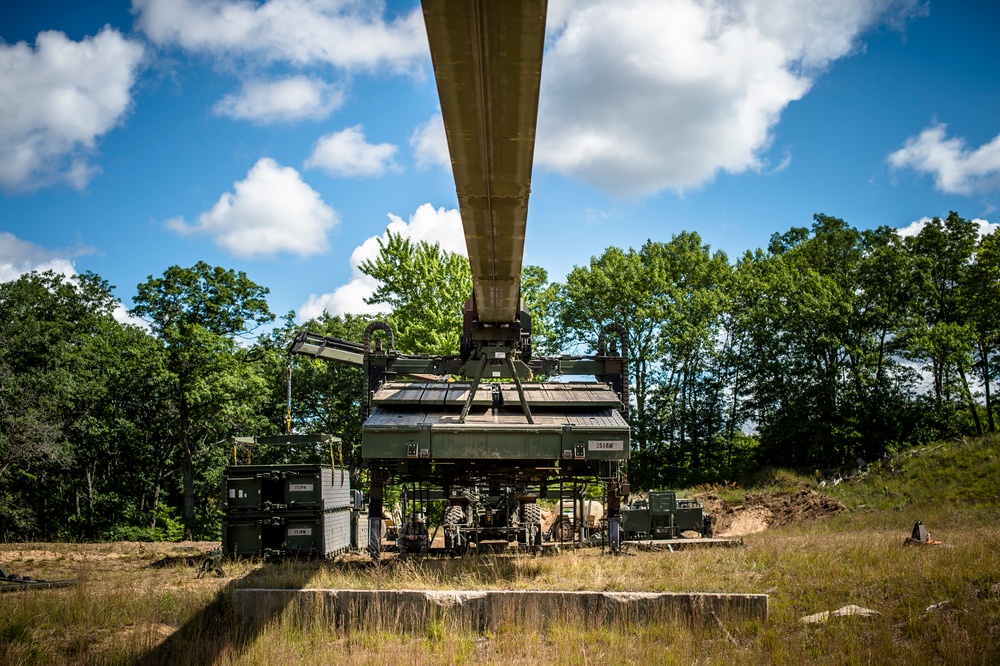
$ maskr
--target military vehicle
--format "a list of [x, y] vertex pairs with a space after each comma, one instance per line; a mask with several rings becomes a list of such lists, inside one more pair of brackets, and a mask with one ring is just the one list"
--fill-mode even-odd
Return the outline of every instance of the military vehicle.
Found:
[[443, 527], [445, 552], [456, 555], [464, 554], [471, 547], [487, 542], [515, 543], [534, 549], [541, 545], [541, 512], [537, 502], [539, 492], [537, 487], [530, 486], [521, 488], [481, 485], [462, 487], [453, 485], [447, 492], [437, 488], [418, 490], [416, 496], [410, 499], [405, 492], [402, 498], [405, 514], [411, 517], [403, 529], [404, 538], [397, 539], [399, 552], [427, 552], [423, 537], [428, 534], [427, 502], [446, 502], [439, 527]]
[[[500, 491], [483, 486], [464, 489], [452, 488], [444, 520], [446, 535], [446, 546], [452, 552], [461, 554], [471, 544], [478, 544], [489, 541], [509, 541], [532, 549], [541, 545], [541, 511], [538, 502], [538, 487], [530, 487]], [[464, 509], [464, 513], [459, 513], [458, 508]]]
[[[457, 525], [474, 523], [466, 499], [480, 485], [508, 488], [517, 507], [505, 512], [506, 529], [529, 523], [540, 533], [540, 513], [528, 487], [595, 478], [605, 485], [608, 508], [609, 544], [618, 550], [622, 500], [629, 494], [625, 467], [629, 454], [627, 343], [624, 331], [613, 326], [604, 328], [594, 357], [565, 356], [542, 358], [532, 354], [531, 319], [519, 295], [545, 29], [546, 1], [424, 0], [422, 4], [473, 280], [473, 292], [463, 311], [464, 329], [456, 356], [402, 354], [394, 348], [392, 329], [382, 321], [369, 326], [361, 344], [302, 332], [291, 345], [290, 352], [362, 366], [368, 379], [361, 454], [370, 469], [369, 550], [373, 559], [380, 556], [383, 488], [391, 481], [417, 487], [429, 484], [445, 489], [450, 499], [446, 514], [453, 535]], [[426, 520], [412, 511], [401, 528], [419, 545], [427, 528]], [[590, 383], [537, 382], [532, 377], [586, 374], [596, 379]], [[440, 381], [413, 380], [435, 375]]]
[[599, 501], [586, 499], [581, 496], [574, 498], [566, 498], [559, 501], [556, 507], [558, 513], [552, 523], [550, 530], [551, 539], [561, 542], [571, 542], [579, 539], [581, 543], [586, 541], [591, 537], [597, 537], [601, 534], [604, 521], [604, 513], [603, 506]]
[[675, 491], [650, 491], [646, 499], [636, 501], [623, 511], [622, 524], [621, 528], [626, 540], [665, 539], [680, 538], [684, 532], [691, 531], [697, 532], [703, 537], [709, 538], [713, 536], [713, 520], [711, 516], [704, 513], [703, 505], [695, 499], [678, 498]]

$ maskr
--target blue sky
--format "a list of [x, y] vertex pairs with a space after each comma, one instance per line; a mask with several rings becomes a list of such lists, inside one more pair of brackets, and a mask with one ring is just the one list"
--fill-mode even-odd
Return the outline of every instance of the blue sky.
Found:
[[[373, 286], [355, 270], [387, 228], [464, 252], [422, 20], [417, 2], [177, 0], [71, 2], [38, 0], [0, 9], [0, 281], [36, 268], [96, 272], [111, 282], [127, 308], [138, 283], [174, 264], [210, 263], [240, 270], [271, 290], [270, 305], [277, 314], [360, 311]], [[898, 228], [954, 210], [989, 227], [1000, 219], [1000, 7], [997, 3], [902, 0], [643, 0], [612, 2], [551, 0], [525, 258], [559, 279], [610, 245], [629, 247], [691, 229], [733, 259], [793, 226], [809, 226], [813, 213], [833, 214], [862, 229], [886, 224]]]

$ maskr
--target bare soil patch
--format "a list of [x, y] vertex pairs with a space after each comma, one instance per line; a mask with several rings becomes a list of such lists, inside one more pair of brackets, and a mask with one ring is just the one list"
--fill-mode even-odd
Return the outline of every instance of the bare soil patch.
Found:
[[559, 516], [559, 512], [557, 508], [541, 507], [542, 531], [543, 533], [549, 531]]
[[715, 535], [721, 537], [732, 537], [755, 533], [771, 528], [824, 518], [847, 510], [844, 504], [836, 499], [813, 490], [802, 489], [795, 491], [747, 494], [741, 504], [731, 505], [712, 492], [695, 496], [705, 504], [706, 511], [715, 517]]
[[43, 542], [0, 544], [0, 560], [8, 570], [22, 575], [36, 573], [40, 569], [70, 574], [82, 571], [92, 572], [129, 570], [144, 568], [155, 562], [167, 562], [190, 565], [189, 558], [201, 558], [203, 553], [220, 546], [218, 542], [185, 541], [179, 542], [50, 543]]

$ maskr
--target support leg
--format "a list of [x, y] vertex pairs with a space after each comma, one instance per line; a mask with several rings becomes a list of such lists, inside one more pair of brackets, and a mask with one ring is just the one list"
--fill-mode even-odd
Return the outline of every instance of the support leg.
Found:
[[[369, 524], [368, 551], [370, 556], [373, 561], [377, 561], [380, 559], [382, 535], [383, 494], [384, 488], [383, 481], [379, 478], [372, 481], [371, 486], [369, 506]], [[378, 476], [373, 473], [373, 477]]]
[[608, 524], [609, 530], [608, 541], [611, 552], [616, 554], [620, 552], [621, 547], [620, 516], [616, 516], [612, 515], [609, 519]]
[[621, 498], [623, 494], [626, 498], [628, 494], [628, 489], [627, 484], [622, 484], [616, 480], [607, 483], [608, 523], [608, 542], [611, 553], [618, 554], [621, 550], [621, 523], [622, 519]]

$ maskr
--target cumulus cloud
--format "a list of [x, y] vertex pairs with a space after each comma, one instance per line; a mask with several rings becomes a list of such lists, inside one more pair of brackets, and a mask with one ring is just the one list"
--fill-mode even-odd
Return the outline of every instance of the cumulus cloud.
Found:
[[317, 192], [304, 182], [294, 168], [281, 166], [270, 158], [261, 158], [250, 170], [244, 180], [234, 183], [234, 191], [224, 193], [212, 209], [200, 215], [197, 224], [190, 225], [178, 217], [167, 222], [168, 227], [185, 235], [207, 235], [213, 238], [218, 246], [235, 255], [250, 258], [267, 257], [282, 253], [304, 256], [323, 253], [328, 250], [328, 233], [340, 221], [337, 212], [325, 203]]
[[896, 22], [922, 9], [917, 0], [786, 0], [778, 4], [764, 0], [632, 0], [610, 3], [593, 0], [554, 0], [550, 4], [535, 159], [543, 167], [578, 178], [620, 196], [644, 196], [664, 190], [682, 191], [709, 182], [720, 171], [735, 173], [764, 168], [760, 155], [770, 147], [773, 128], [788, 104], [803, 97], [826, 65], [856, 50], [860, 34], [880, 23]]
[[936, 189], [944, 193], [969, 195], [978, 190], [994, 189], [1000, 186], [1000, 134], [989, 142], [973, 150], [968, 148], [963, 138], [947, 138], [947, 126], [941, 122], [925, 129], [917, 136], [909, 138], [900, 149], [890, 154], [887, 159], [891, 166], [896, 169], [910, 168], [919, 173], [933, 175]]
[[[0, 231], [0, 283], [12, 281], [27, 273], [51, 271], [62, 276], [71, 282], [75, 282], [78, 274], [73, 259], [80, 256], [94, 253], [94, 248], [82, 245], [68, 249], [50, 249], [22, 239], [8, 232]], [[116, 301], [112, 314], [118, 322], [138, 326], [149, 331], [149, 324], [140, 319], [129, 315], [127, 309], [120, 301]]]
[[268, 0], [262, 3], [243, 0], [132, 0], [138, 26], [155, 44], [175, 45], [192, 52], [288, 63], [300, 66], [327, 64], [347, 70], [363, 68], [386, 67], [395, 71], [410, 71], [419, 59], [425, 57], [428, 50], [421, 13], [418, 8], [392, 19], [386, 19], [384, 2], [358, 2], [350, 0]]
[[399, 169], [394, 159], [398, 150], [397, 146], [388, 143], [374, 144], [367, 143], [361, 124], [321, 137], [315, 145], [312, 153], [305, 163], [306, 168], [321, 168], [331, 175], [341, 177], [365, 177], [380, 176], [389, 171]]
[[320, 317], [324, 310], [331, 314], [377, 314], [382, 306], [375, 306], [365, 303], [365, 299], [370, 298], [378, 287], [378, 282], [360, 271], [360, 266], [367, 260], [376, 260], [379, 250], [379, 241], [387, 242], [389, 232], [409, 238], [415, 242], [425, 241], [439, 244], [443, 250], [466, 255], [467, 251], [459, 211], [454, 209], [435, 208], [428, 203], [420, 206], [407, 222], [395, 214], [387, 214], [390, 221], [384, 234], [368, 238], [352, 252], [350, 259], [352, 274], [349, 281], [330, 293], [318, 295], [311, 294], [306, 303], [299, 308], [300, 318], [304, 320]]
[[[932, 222], [932, 218], [925, 216], [904, 227], [897, 229], [897, 233], [901, 236], [906, 237], [912, 237], [918, 235], [927, 223]], [[980, 238], [993, 233], [1000, 228], [1000, 224], [996, 223], [992, 223], [982, 219], [976, 218], [970, 221], [976, 223], [979, 227], [978, 233]]]
[[414, 154], [418, 168], [426, 168], [434, 166], [441, 166], [447, 168], [451, 167], [450, 155], [442, 115], [437, 113], [415, 129], [410, 138], [410, 144]]
[[0, 186], [9, 191], [35, 188], [62, 182], [79, 189], [86, 185], [97, 170], [90, 162], [99, 138], [121, 123], [132, 103], [131, 93], [144, 55], [143, 45], [122, 36], [117, 30], [106, 27], [95, 36], [73, 42], [62, 32], [48, 31], [39, 33], [33, 47], [24, 42], [11, 45], [0, 42]]
[[22, 275], [34, 271], [42, 272], [50, 270], [69, 278], [76, 276], [76, 271], [71, 258], [93, 251], [89, 248], [81, 247], [71, 250], [52, 250], [22, 239], [8, 232], [0, 231], [0, 283], [15, 280]]
[[244, 82], [239, 93], [227, 95], [215, 105], [214, 110], [216, 114], [263, 124], [289, 121], [325, 119], [333, 110], [341, 107], [344, 101], [343, 92], [338, 88], [317, 79], [304, 76], [294, 76], [274, 81], [254, 80]]
[[[75, 257], [93, 253], [94, 249], [83, 245], [69, 249], [53, 250], [22, 239], [8, 232], [0, 231], [0, 283], [12, 281], [27, 273], [51, 271], [61, 275], [68, 280], [75, 282], [78, 274], [73, 261]], [[129, 315], [128, 311], [120, 301], [116, 301], [112, 314], [119, 323], [134, 325], [149, 330], [149, 324], [140, 319]]]

